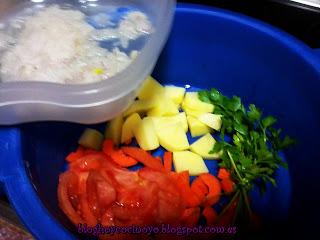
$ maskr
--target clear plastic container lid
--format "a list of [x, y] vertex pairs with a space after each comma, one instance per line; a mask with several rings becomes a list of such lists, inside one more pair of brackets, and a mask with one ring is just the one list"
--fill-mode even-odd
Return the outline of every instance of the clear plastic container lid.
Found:
[[137, 55], [126, 68], [113, 76], [104, 80], [85, 84], [63, 84], [40, 81], [14, 81], [7, 82], [4, 78], [0, 83], [0, 124], [5, 125], [37, 121], [64, 121], [88, 124], [102, 122], [112, 118], [127, 108], [134, 98], [135, 92], [145, 79], [152, 71], [168, 36], [173, 19], [176, 0], [137, 0], [133, 1], [127, 0], [84, 0], [62, 1], [57, 0], [51, 1], [47, 0], [4, 0], [0, 9], [0, 28], [5, 26], [5, 23], [19, 13], [33, 14], [33, 12], [55, 4], [66, 8], [79, 10], [85, 14], [87, 22], [99, 30], [116, 28], [120, 19], [130, 12], [135, 11], [145, 13], [152, 25], [152, 31], [145, 36], [137, 39], [137, 41], [129, 42], [120, 38], [114, 39], [114, 34], [108, 34], [96, 35], [97, 41], [101, 41], [101, 46], [108, 48], [116, 45], [122, 51], [129, 55], [139, 51]]

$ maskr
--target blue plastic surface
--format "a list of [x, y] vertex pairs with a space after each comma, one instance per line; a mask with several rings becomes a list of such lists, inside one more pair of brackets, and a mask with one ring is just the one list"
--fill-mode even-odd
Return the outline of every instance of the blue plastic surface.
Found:
[[[270, 224], [269, 234], [273, 235], [272, 223], [287, 223], [292, 231], [283, 233], [297, 235], [302, 234], [306, 236], [316, 230], [319, 215], [317, 205], [319, 198], [318, 170], [320, 166], [318, 150], [320, 129], [319, 123], [320, 115], [320, 57], [305, 45], [286, 34], [268, 25], [244, 16], [218, 9], [189, 5], [179, 5], [171, 36], [154, 72], [154, 76], [164, 84], [184, 85], [189, 84], [195, 87], [204, 88], [215, 87], [225, 94], [241, 96], [246, 105], [252, 102], [264, 110], [264, 114], [272, 114], [278, 117], [278, 126], [284, 128], [286, 133], [299, 140], [299, 145], [284, 154], [289, 163], [289, 177], [285, 171], [280, 170], [279, 177], [280, 186], [260, 202], [255, 202], [255, 206], [266, 216]], [[74, 230], [57, 206], [56, 191], [59, 173], [64, 170], [64, 156], [75, 147], [76, 142], [84, 127], [79, 125], [66, 123], [35, 123], [9, 128], [0, 128], [0, 181], [4, 183], [7, 195], [24, 223], [38, 239], [72, 239], [77, 237], [70, 232]], [[286, 220], [289, 215], [290, 221]]]

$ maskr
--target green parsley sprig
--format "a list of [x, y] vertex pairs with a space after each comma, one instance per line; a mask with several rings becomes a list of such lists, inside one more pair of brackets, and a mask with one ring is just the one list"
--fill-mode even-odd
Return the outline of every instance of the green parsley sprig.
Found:
[[[262, 117], [262, 111], [252, 104], [246, 109], [242, 103], [240, 98], [236, 96], [229, 98], [223, 95], [217, 89], [211, 89], [211, 91], [198, 91], [200, 100], [211, 103], [215, 106], [214, 113], [222, 115], [222, 126], [220, 132], [220, 140], [217, 141], [210, 153], [216, 153], [222, 151], [221, 161], [218, 166], [228, 169], [232, 174], [232, 178], [236, 184], [236, 188], [234, 195], [233, 200], [238, 202], [237, 213], [243, 204], [247, 210], [247, 216], [251, 216], [251, 211], [248, 196], [249, 191], [253, 189], [254, 185], [258, 186], [261, 193], [264, 193], [268, 182], [276, 186], [274, 175], [275, 170], [281, 166], [287, 168], [287, 163], [283, 161], [279, 155], [279, 151], [287, 148], [296, 142], [288, 136], [281, 138], [281, 130], [273, 127], [277, 120], [272, 116]], [[232, 140], [227, 142], [225, 135], [230, 136]], [[224, 209], [222, 213], [228, 210]], [[232, 202], [228, 205], [231, 206]]]

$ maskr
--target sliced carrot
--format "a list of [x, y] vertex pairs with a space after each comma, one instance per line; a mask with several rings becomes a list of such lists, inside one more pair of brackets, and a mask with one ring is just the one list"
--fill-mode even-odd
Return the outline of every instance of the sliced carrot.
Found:
[[85, 149], [84, 152], [84, 156], [94, 154], [102, 154], [102, 152], [100, 151], [95, 150], [91, 149]]
[[221, 187], [223, 191], [227, 194], [229, 194], [233, 192], [234, 190], [235, 184], [231, 179], [227, 178], [225, 180], [224, 178], [221, 182]]
[[156, 156], [155, 158], [158, 162], [162, 164], [162, 158], [160, 156]]
[[198, 178], [194, 179], [191, 185], [191, 188], [193, 188], [197, 187], [199, 190], [200, 191], [204, 194], [206, 194], [204, 195], [208, 194], [209, 190], [208, 188], [201, 178], [197, 177]]
[[166, 171], [170, 172], [172, 169], [172, 152], [167, 152], [169, 151], [165, 152], [163, 157], [164, 159], [164, 167]]
[[104, 141], [102, 145], [102, 150], [106, 155], [110, 155], [114, 150], [115, 145], [114, 144], [112, 140], [111, 139], [108, 139], [104, 140]]
[[186, 206], [189, 207], [197, 207], [201, 204], [202, 200], [194, 193], [193, 193], [189, 184], [189, 172], [187, 171], [182, 171], [184, 172], [177, 173], [177, 175], [173, 178], [176, 178], [177, 185], [179, 189], [184, 201]]
[[146, 166], [155, 169], [155, 170], [164, 171], [164, 168], [162, 164], [158, 161], [149, 153], [144, 150], [137, 147], [121, 147], [122, 151], [126, 154], [145, 165]]
[[186, 186], [189, 186], [190, 182], [190, 178], [189, 171], [182, 171], [184, 172], [180, 172], [178, 175], [178, 177], [179, 181], [183, 182]]
[[206, 185], [201, 178], [198, 177], [192, 182], [191, 187], [192, 192], [193, 192], [200, 198], [202, 202], [205, 201], [205, 198], [209, 191], [208, 187]]
[[220, 168], [218, 172], [218, 173], [217, 177], [222, 180], [225, 179], [231, 178], [230, 177], [230, 173], [224, 168]]
[[219, 180], [214, 176], [208, 173], [204, 173], [199, 176], [207, 186], [209, 188], [209, 192], [206, 196], [206, 198], [204, 204], [206, 206], [210, 206], [218, 202], [220, 198], [221, 192], [221, 188]]
[[78, 159], [84, 156], [85, 155], [85, 151], [83, 147], [81, 146], [79, 146], [75, 152], [71, 152], [66, 158], [67, 161], [70, 162], [76, 161]]
[[206, 219], [206, 223], [208, 226], [212, 225], [216, 223], [218, 219], [218, 215], [216, 211], [210, 206], [207, 206], [203, 209], [202, 214], [205, 218]]
[[199, 220], [200, 216], [200, 208], [198, 207], [192, 207], [194, 208], [189, 208], [185, 209], [182, 215], [181, 220], [182, 225], [190, 227], [196, 226]]
[[133, 166], [137, 164], [137, 161], [133, 158], [124, 154], [124, 153], [120, 148], [119, 150], [115, 150], [112, 152], [111, 152], [110, 156], [113, 161], [119, 165], [123, 167], [129, 167]]

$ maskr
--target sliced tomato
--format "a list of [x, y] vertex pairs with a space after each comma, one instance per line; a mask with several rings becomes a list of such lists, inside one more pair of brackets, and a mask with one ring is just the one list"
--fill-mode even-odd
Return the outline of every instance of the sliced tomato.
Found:
[[101, 220], [101, 224], [104, 226], [112, 226], [116, 225], [114, 223], [114, 215], [112, 211], [110, 210], [112, 209], [107, 209], [109, 210], [106, 210], [104, 214], [102, 216]]
[[178, 186], [174, 180], [169, 173], [156, 171], [150, 168], [144, 168], [139, 170], [139, 176], [145, 179], [155, 183], [159, 186], [160, 190], [157, 195], [157, 197], [159, 200], [157, 222], [160, 223], [173, 223], [177, 222], [180, 218], [185, 207], [184, 202], [180, 193]]
[[[85, 156], [72, 162], [68, 171], [60, 176], [60, 182], [58, 192], [60, 205], [62, 209], [74, 224], [83, 223], [90, 225], [95, 225], [101, 223], [106, 226], [150, 225], [155, 225], [163, 223], [178, 224], [185, 209], [184, 200], [179, 189], [177, 182], [171, 173], [146, 167], [134, 172], [120, 166], [112, 161], [108, 155], [92, 153]], [[182, 182], [190, 187], [188, 182], [185, 177]]]
[[106, 210], [116, 199], [116, 191], [111, 182], [100, 174], [98, 171], [91, 171], [89, 174], [86, 184], [87, 190], [87, 194], [88, 204], [91, 210], [96, 217], [97, 219], [101, 219], [102, 216]]
[[77, 192], [78, 190], [78, 178], [76, 174], [71, 172], [65, 172], [59, 176], [58, 195], [58, 197], [59, 205], [62, 210], [68, 217], [72, 223], [76, 225], [80, 223], [84, 223], [85, 222], [82, 218], [77, 211], [77, 210], [74, 205], [78, 205], [74, 201], [72, 204], [71, 199], [76, 198], [78, 198]]
[[194, 208], [189, 208], [185, 209], [181, 218], [181, 224], [184, 226], [192, 227], [197, 225], [198, 222], [200, 217], [200, 208], [198, 207], [192, 207]]
[[71, 170], [76, 171], [86, 171], [100, 169], [102, 166], [103, 162], [107, 161], [107, 156], [106, 156], [103, 154], [91, 154], [87, 155], [84, 155], [86, 156], [80, 158], [73, 162], [69, 165]]
[[153, 224], [157, 216], [157, 206], [158, 204], [157, 193], [159, 190], [158, 186], [154, 183], [146, 181], [140, 186], [138, 185], [135, 187], [130, 189], [126, 188], [127, 189], [123, 188], [118, 191], [117, 203], [112, 206], [112, 212], [114, 213], [115, 219], [119, 221], [118, 224], [123, 225], [144, 225]]
[[80, 210], [81, 214], [82, 217], [89, 226], [93, 226], [97, 225], [98, 221], [96, 217], [89, 206], [88, 199], [86, 194], [81, 194], [80, 197], [80, 207], [79, 212]]

